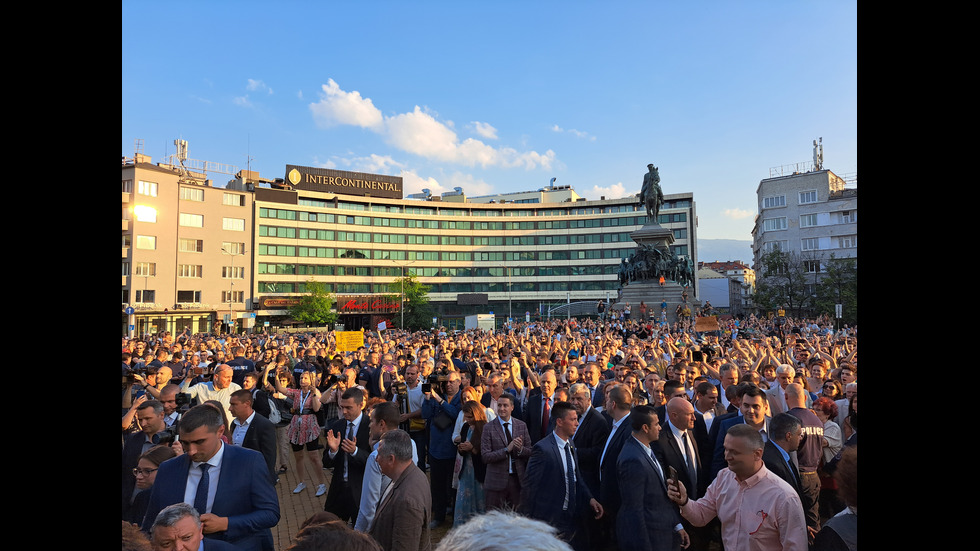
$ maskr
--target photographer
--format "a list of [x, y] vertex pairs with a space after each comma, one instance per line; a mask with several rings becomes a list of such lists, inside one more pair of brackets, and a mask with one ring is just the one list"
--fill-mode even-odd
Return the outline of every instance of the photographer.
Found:
[[[422, 417], [428, 422], [430, 433], [429, 449], [431, 473], [432, 520], [430, 529], [441, 524], [445, 520], [447, 507], [451, 502], [450, 492], [456, 453], [456, 449], [452, 439], [454, 422], [461, 408], [460, 383], [460, 374], [454, 371], [444, 369], [432, 374], [423, 386], [424, 399], [422, 406]], [[442, 396], [449, 396], [448, 400]]]

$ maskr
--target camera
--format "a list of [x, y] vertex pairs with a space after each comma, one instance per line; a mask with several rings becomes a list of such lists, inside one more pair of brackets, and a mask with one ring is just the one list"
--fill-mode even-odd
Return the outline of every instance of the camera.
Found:
[[446, 383], [449, 381], [450, 375], [449, 367], [443, 366], [438, 370], [432, 372], [429, 376], [426, 382], [434, 387], [441, 396], [448, 399], [446, 387]]
[[176, 434], [176, 430], [172, 425], [171, 427], [167, 427], [155, 435], [158, 439], [158, 444], [163, 445], [171, 446], [175, 440]]

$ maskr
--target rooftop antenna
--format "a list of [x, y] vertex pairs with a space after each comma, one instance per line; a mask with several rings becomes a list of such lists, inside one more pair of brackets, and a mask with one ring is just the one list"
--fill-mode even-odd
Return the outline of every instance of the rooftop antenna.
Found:
[[813, 140], [813, 158], [814, 170], [818, 171], [823, 169], [823, 152], [822, 137], [819, 137], [819, 146], [817, 140]]

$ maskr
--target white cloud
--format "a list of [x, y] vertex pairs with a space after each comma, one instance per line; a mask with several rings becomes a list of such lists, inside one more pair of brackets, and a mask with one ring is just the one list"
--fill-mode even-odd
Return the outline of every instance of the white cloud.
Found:
[[246, 89], [250, 91], [267, 91], [271, 95], [273, 94], [273, 90], [270, 88], [261, 80], [247, 79], [248, 81]]
[[438, 181], [431, 177], [427, 178], [421, 178], [418, 174], [411, 170], [402, 170], [399, 176], [403, 177], [403, 193], [406, 197], [410, 194], [421, 193], [423, 189], [429, 189], [432, 195], [439, 195], [444, 192], [452, 190], [441, 185]]
[[497, 129], [488, 123], [485, 123], [477, 121], [473, 121], [472, 124], [476, 133], [480, 135], [481, 137], [494, 140], [498, 139], [497, 133]]
[[322, 128], [330, 127], [336, 125], [352, 125], [379, 131], [383, 128], [383, 118], [381, 113], [369, 98], [362, 98], [358, 91], [344, 92], [335, 81], [329, 79], [328, 84], [322, 85], [322, 92], [320, 101], [309, 106], [316, 124]]
[[604, 195], [608, 199], [627, 197], [635, 194], [639, 192], [638, 190], [627, 192], [624, 184], [618, 182], [607, 187], [603, 187], [596, 185], [592, 187], [592, 196], [587, 197], [591, 200], [597, 200]]
[[575, 129], [563, 129], [558, 125], [556, 124], [552, 126], [551, 130], [557, 133], [567, 133], [579, 138], [584, 139], [595, 142], [597, 138], [584, 131], [580, 131]]
[[[535, 151], [520, 152], [512, 148], [495, 148], [477, 139], [468, 138], [460, 142], [452, 121], [440, 121], [435, 114], [416, 105], [413, 111], [386, 117], [373, 104], [372, 99], [361, 97], [360, 92], [344, 92], [335, 81], [329, 79], [327, 84], [322, 86], [323, 91], [319, 102], [309, 105], [316, 124], [322, 128], [338, 125], [351, 125], [369, 129], [382, 134], [386, 142], [402, 151], [414, 154], [428, 159], [471, 166], [479, 165], [483, 167], [496, 166], [508, 168], [523, 167], [529, 170], [539, 167], [547, 169], [554, 166], [556, 155], [551, 149], [542, 154]], [[484, 137], [496, 139], [496, 129], [487, 123], [473, 122], [476, 132]]]
[[731, 209], [726, 209], [723, 211], [723, 215], [728, 218], [736, 220], [746, 219], [751, 218], [756, 214], [752, 211], [741, 209], [733, 208]]
[[233, 98], [233, 104], [243, 107], [247, 107], [251, 108], [253, 105], [250, 101], [247, 95], [245, 96], [237, 97]]
[[455, 161], [457, 142], [457, 134], [427, 113], [422, 111], [419, 106], [415, 106], [414, 111], [387, 118], [386, 123], [386, 138], [389, 143], [404, 151], [426, 157], [433, 158], [443, 161]]

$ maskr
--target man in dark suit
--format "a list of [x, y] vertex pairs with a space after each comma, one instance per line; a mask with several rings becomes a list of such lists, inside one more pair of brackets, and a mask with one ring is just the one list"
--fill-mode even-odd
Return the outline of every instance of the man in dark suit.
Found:
[[555, 391], [557, 387], [557, 377], [553, 368], [548, 368], [540, 375], [540, 394], [533, 394], [528, 398], [524, 414], [524, 421], [527, 426], [532, 445], [552, 431], [554, 424], [551, 420], [550, 411], [555, 402]]
[[484, 486], [487, 510], [513, 508], [519, 507], [521, 499], [521, 491], [525, 476], [525, 469], [532, 450], [531, 440], [524, 422], [512, 416], [515, 398], [508, 393], [503, 393], [498, 402], [498, 415], [495, 420], [487, 423], [484, 427], [481, 440], [481, 456], [486, 468]]
[[605, 417], [592, 406], [590, 389], [584, 383], [578, 383], [571, 386], [569, 390], [571, 403], [579, 415], [579, 425], [573, 436], [573, 442], [580, 462], [579, 466], [586, 483], [593, 495], [600, 495], [599, 474], [599, 459], [611, 429], [610, 425]]
[[277, 474], [275, 468], [277, 445], [276, 430], [271, 421], [256, 412], [253, 408], [253, 397], [249, 390], [244, 389], [231, 393], [229, 409], [233, 416], [231, 435], [233, 444], [260, 452], [263, 456], [268, 466], [270, 480], [274, 485], [277, 480]]
[[[791, 452], [798, 452], [804, 435], [802, 424], [799, 418], [789, 413], [781, 413], [774, 416], [770, 424], [770, 439], [764, 444], [763, 455], [763, 461], [767, 469], [774, 473], [793, 487], [799, 497], [805, 513], [809, 510], [816, 508], [815, 499], [806, 491], [803, 480], [798, 467], [791, 457]], [[806, 515], [808, 542], [811, 544], [815, 535], [819, 530], [819, 517], [811, 519], [810, 515]]]
[[667, 479], [669, 475], [663, 462], [656, 457], [654, 444], [660, 437], [661, 425], [653, 407], [648, 405], [635, 407], [630, 415], [631, 436], [627, 438], [617, 460], [617, 475], [621, 498], [621, 508], [616, 521], [616, 527], [619, 549], [624, 551], [675, 550], [689, 546], [688, 532], [682, 527], [680, 514], [667, 495]]
[[604, 512], [601, 504], [593, 497], [581, 475], [571, 439], [578, 426], [578, 416], [573, 406], [567, 402], [557, 402], [553, 409], [554, 431], [534, 445], [528, 465], [522, 494], [520, 511], [529, 517], [546, 522], [557, 529], [561, 538], [569, 542], [576, 551], [588, 549], [589, 535], [583, 530], [585, 517], [591, 512], [594, 518], [600, 518]]
[[182, 418], [180, 426], [180, 441], [186, 453], [160, 464], [151, 493], [146, 515], [143, 522], [143, 530], [149, 533], [158, 514], [165, 507], [175, 503], [191, 501], [199, 513], [205, 537], [225, 541], [241, 550], [262, 551], [272, 550], [272, 537], [270, 528], [279, 523], [280, 513], [277, 494], [269, 478], [267, 465], [262, 455], [254, 450], [224, 445], [221, 438], [225, 431], [225, 413], [206, 403], [190, 409]]
[[620, 507], [620, 495], [616, 462], [626, 440], [631, 434], [631, 427], [629, 419], [632, 401], [631, 391], [625, 385], [617, 385], [610, 389], [606, 404], [606, 408], [612, 419], [611, 431], [600, 455], [600, 495], [599, 499], [605, 510], [602, 523], [603, 535], [610, 538], [615, 537], [615, 519]]
[[431, 547], [429, 520], [431, 513], [431, 497], [429, 493], [429, 484], [425, 474], [414, 464], [412, 441], [408, 433], [399, 429], [386, 432], [381, 438], [377, 458], [383, 474], [391, 479], [391, 484], [378, 506], [375, 519], [368, 533], [377, 540], [385, 551], [429, 551]]
[[[569, 390], [571, 403], [579, 415], [579, 425], [573, 436], [573, 442], [579, 462], [580, 471], [585, 482], [593, 496], [600, 496], [599, 459], [610, 432], [610, 425], [608, 418], [604, 416], [592, 406], [591, 400], [592, 392], [586, 384], [578, 383], [571, 386]], [[593, 518], [588, 518], [585, 522], [592, 548], [596, 549], [601, 547], [602, 542], [599, 521]]]
[[342, 418], [332, 421], [326, 432], [326, 439], [328, 448], [322, 456], [323, 468], [334, 468], [329, 490], [325, 500], [324, 510], [335, 514], [344, 521], [351, 520], [355, 522], [358, 513], [366, 461], [372, 450], [369, 444], [370, 431], [368, 417], [362, 413], [365, 400], [364, 391], [357, 387], [348, 389], [342, 394], [339, 406], [342, 414]]
[[157, 516], [153, 523], [150, 536], [154, 549], [182, 549], [197, 550], [203, 547], [203, 551], [234, 551], [236, 547], [224, 541], [204, 538], [202, 525], [199, 514], [193, 507], [185, 503], [177, 503], [164, 508]]
[[[137, 466], [140, 457], [143, 453], [161, 442], [161, 434], [165, 434], [164, 405], [156, 400], [148, 400], [137, 406], [136, 417], [140, 424], [141, 430], [126, 437], [124, 443], [122, 454], [122, 490], [121, 503], [123, 512], [127, 510], [136, 493], [136, 483], [133, 471]], [[163, 443], [169, 443], [166, 439]]]
[[[688, 494], [693, 499], [697, 499], [704, 495], [710, 480], [706, 478], [707, 473], [702, 463], [699, 448], [700, 444], [694, 434], [698, 415], [693, 405], [684, 398], [673, 398], [666, 405], [667, 419], [662, 423], [663, 431], [653, 447], [662, 456], [665, 468], [672, 467], [676, 470], [678, 480], [691, 489]], [[707, 550], [709, 532], [702, 527], [695, 527], [685, 520], [681, 520], [691, 540], [690, 551]], [[708, 387], [715, 388], [709, 382]]]

